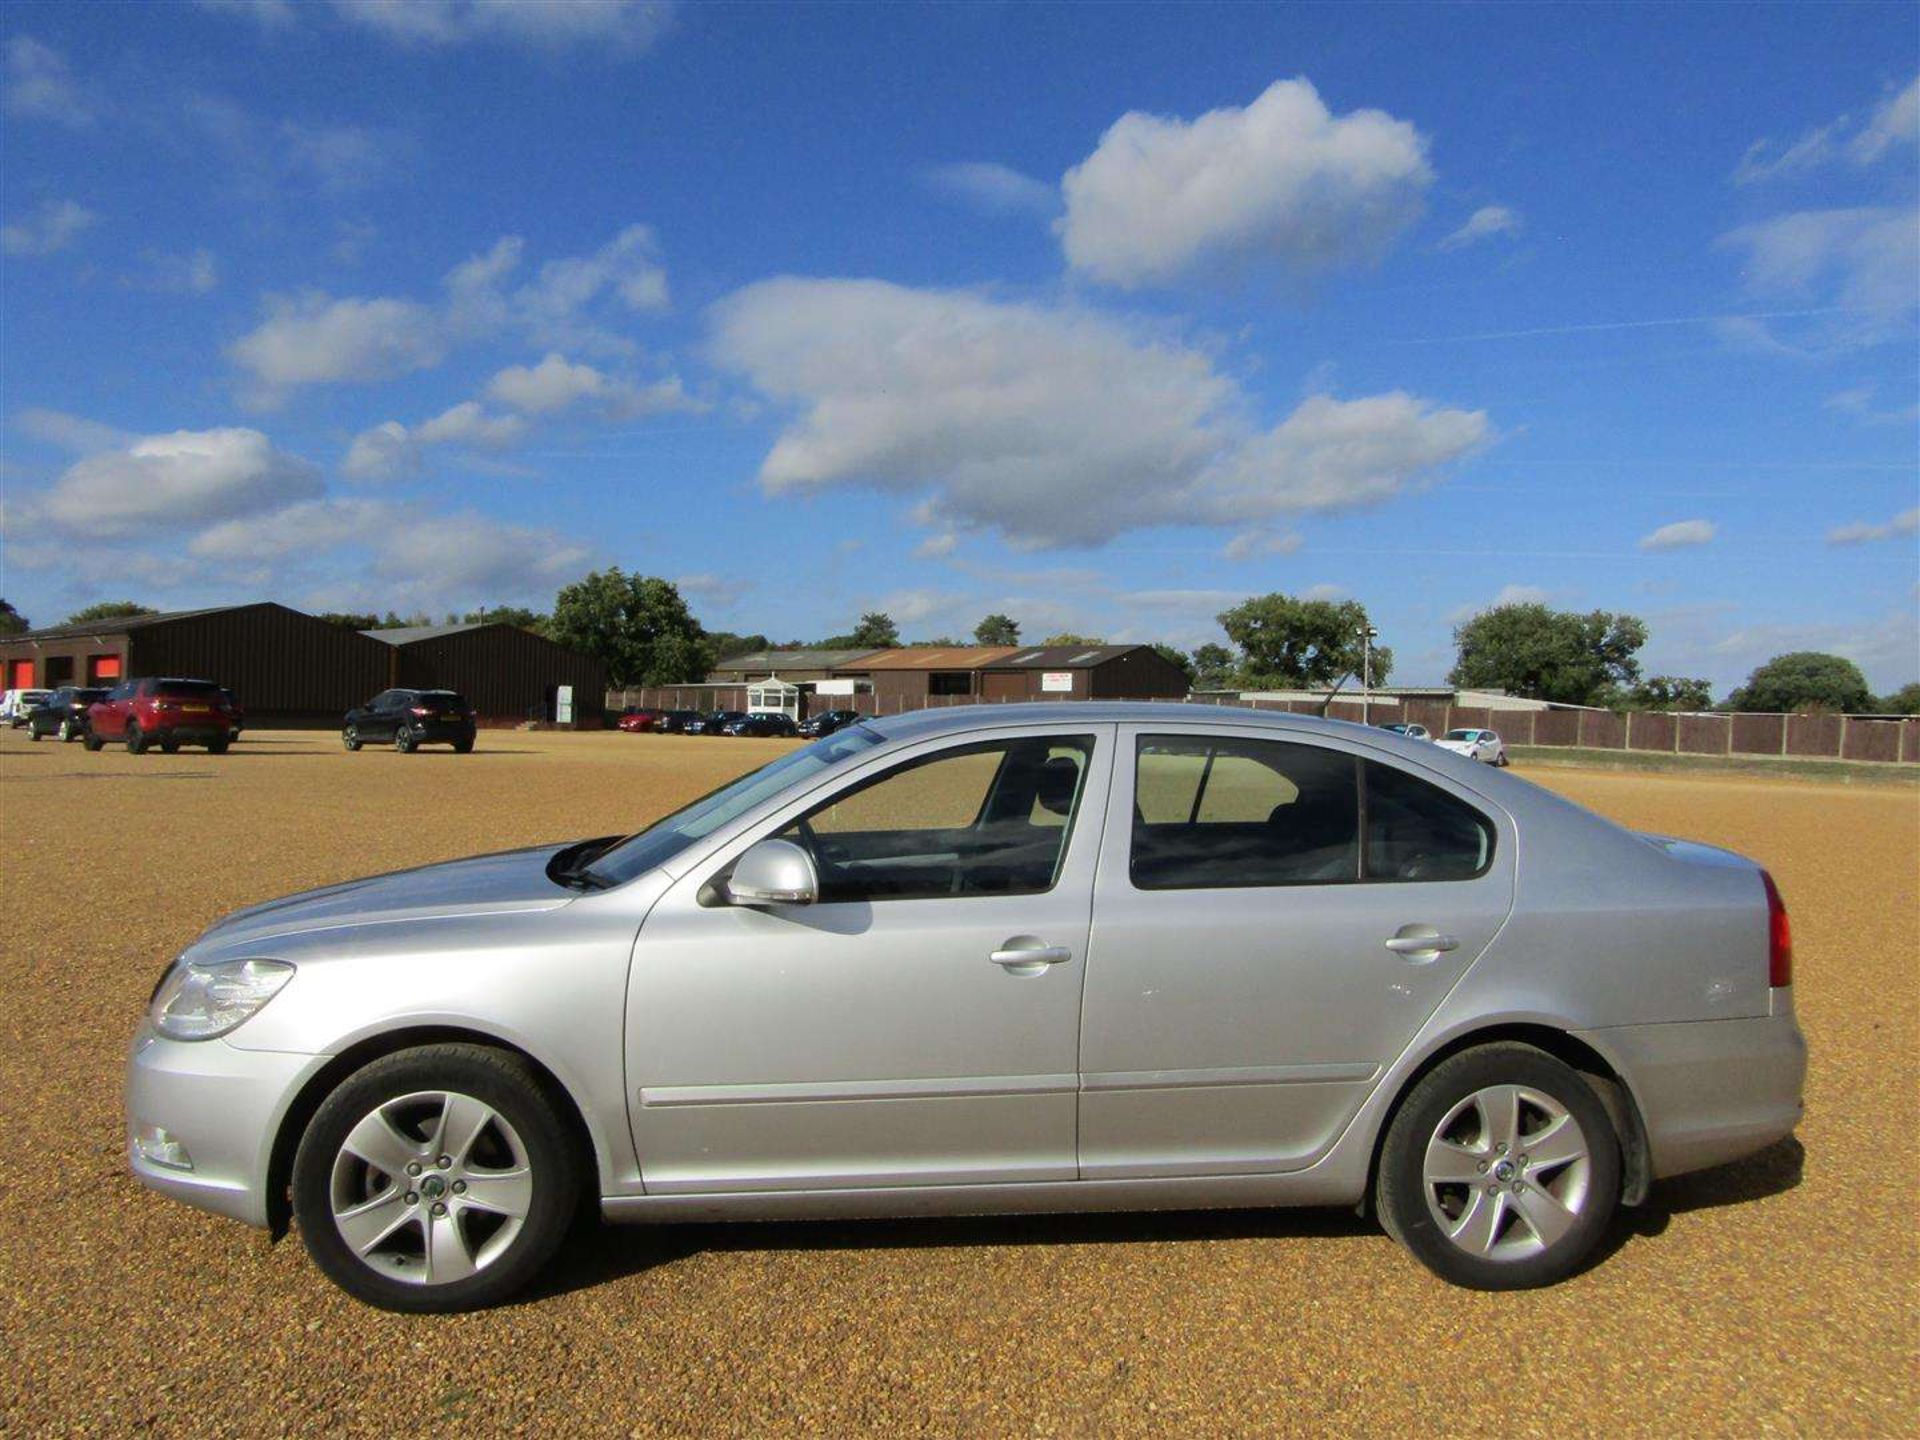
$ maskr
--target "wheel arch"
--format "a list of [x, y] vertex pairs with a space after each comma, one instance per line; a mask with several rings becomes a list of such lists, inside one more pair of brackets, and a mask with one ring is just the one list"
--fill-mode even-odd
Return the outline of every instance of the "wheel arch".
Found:
[[1602, 1053], [1569, 1032], [1544, 1023], [1517, 1020], [1490, 1024], [1451, 1037], [1432, 1051], [1404, 1077], [1373, 1134], [1361, 1210], [1372, 1210], [1381, 1158], [1392, 1123], [1414, 1087], [1441, 1063], [1465, 1051], [1496, 1042], [1516, 1042], [1530, 1045], [1568, 1065], [1589, 1082], [1613, 1121], [1621, 1149], [1621, 1204], [1631, 1206], [1644, 1202], [1651, 1179], [1650, 1145], [1639, 1105], [1628, 1082]]
[[576, 1098], [550, 1067], [523, 1047], [484, 1031], [446, 1023], [408, 1026], [364, 1037], [340, 1051], [306, 1081], [280, 1118], [269, 1154], [265, 1198], [269, 1231], [276, 1240], [287, 1234], [291, 1218], [290, 1188], [295, 1153], [309, 1123], [324, 1101], [338, 1086], [364, 1066], [387, 1055], [419, 1046], [452, 1043], [477, 1045], [510, 1053], [525, 1061], [560, 1112], [582, 1162], [592, 1171], [593, 1181], [581, 1189], [596, 1199], [600, 1190], [599, 1175], [604, 1156]]

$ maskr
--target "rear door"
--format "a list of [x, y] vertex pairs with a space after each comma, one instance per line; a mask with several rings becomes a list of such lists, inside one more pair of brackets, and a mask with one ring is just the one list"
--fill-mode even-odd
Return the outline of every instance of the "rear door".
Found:
[[1304, 1168], [1323, 1156], [1392, 1062], [1502, 925], [1513, 903], [1513, 852], [1509, 820], [1444, 778], [1400, 760], [1267, 728], [1123, 726], [1097, 884], [1082, 1038], [1081, 1164], [1086, 1178], [1272, 1172]]

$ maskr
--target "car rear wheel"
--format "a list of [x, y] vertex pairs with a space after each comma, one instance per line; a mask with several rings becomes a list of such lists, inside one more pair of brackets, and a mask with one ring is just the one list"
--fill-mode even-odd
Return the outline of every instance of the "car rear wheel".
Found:
[[37, 728], [29, 722], [28, 728], [30, 742], [37, 742], [42, 738], [41, 734]]
[[97, 752], [103, 749], [105, 741], [89, 728], [82, 736], [85, 749], [91, 752]]
[[218, 755], [227, 754], [231, 741], [224, 737], [208, 742], [207, 749], [210, 754]]
[[293, 1202], [304, 1244], [320, 1268], [349, 1294], [383, 1309], [417, 1312], [460, 1311], [497, 1303], [519, 1289], [551, 1258], [575, 1214], [584, 1164], [553, 1099], [523, 1060], [506, 1052], [465, 1044], [438, 1044], [401, 1051], [374, 1061], [350, 1077], [323, 1102], [301, 1139], [293, 1169]]
[[361, 741], [356, 726], [349, 724], [344, 729], [342, 735], [342, 742], [345, 749], [351, 752], [357, 752], [361, 747]]
[[160, 744], [162, 751], [167, 754], [177, 754], [180, 748], [180, 742], [170, 738], [161, 740]]
[[402, 753], [413, 753], [417, 748], [418, 742], [412, 727], [403, 725], [396, 731], [395, 742], [396, 750]]
[[68, 719], [61, 722], [58, 731], [58, 737], [62, 743], [69, 743], [78, 737], [78, 733], [72, 721]]
[[129, 753], [138, 755], [144, 753], [147, 747], [146, 738], [137, 722], [130, 722], [127, 727], [124, 739], [125, 747]]
[[466, 754], [471, 753], [474, 747], [474, 740], [469, 738], [454, 742], [453, 747], [456, 753]]
[[1383, 1226], [1433, 1272], [1459, 1286], [1489, 1290], [1533, 1288], [1554, 1283], [1580, 1267], [1603, 1237], [1620, 1195], [1619, 1141], [1606, 1108], [1578, 1072], [1534, 1046], [1503, 1041], [1467, 1050], [1442, 1062], [1407, 1095], [1387, 1132], [1380, 1161], [1375, 1203]]

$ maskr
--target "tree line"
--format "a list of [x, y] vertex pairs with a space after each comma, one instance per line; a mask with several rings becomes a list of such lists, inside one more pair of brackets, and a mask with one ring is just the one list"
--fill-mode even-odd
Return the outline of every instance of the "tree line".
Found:
[[[1716, 705], [1704, 678], [1643, 674], [1637, 656], [1649, 639], [1646, 622], [1628, 613], [1558, 611], [1540, 603], [1516, 603], [1483, 611], [1455, 627], [1456, 662], [1446, 679], [1458, 688], [1499, 690], [1542, 701], [1625, 710], [1789, 712], [1794, 711], [1920, 714], [1920, 681], [1875, 698], [1858, 666], [1844, 657], [1820, 652], [1792, 652], [1772, 657]], [[614, 686], [655, 686], [702, 681], [720, 660], [770, 649], [884, 649], [905, 645], [896, 622], [883, 611], [866, 612], [848, 631], [810, 640], [704, 629], [673, 582], [611, 567], [561, 588], [549, 613], [506, 605], [446, 614], [444, 623], [507, 623], [600, 658]], [[1364, 604], [1270, 593], [1245, 600], [1216, 617], [1227, 644], [1204, 642], [1188, 653], [1165, 643], [1152, 646], [1201, 690], [1359, 689], [1365, 675], [1381, 686], [1393, 672], [1394, 651], [1375, 642], [1376, 632]], [[982, 618], [969, 637], [933, 636], [913, 644], [1003, 646], [1023, 644], [1018, 620], [998, 611]], [[405, 615], [327, 611], [318, 618], [358, 631], [436, 624], [426, 612]], [[93, 604], [62, 622], [75, 624], [158, 612], [135, 601]], [[1037, 646], [1098, 646], [1102, 637], [1067, 632], [1026, 641]], [[9, 603], [0, 599], [0, 636], [31, 628]]]

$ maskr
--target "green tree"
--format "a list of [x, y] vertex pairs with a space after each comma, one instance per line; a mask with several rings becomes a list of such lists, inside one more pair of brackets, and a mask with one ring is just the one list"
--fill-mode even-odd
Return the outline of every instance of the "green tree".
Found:
[[549, 638], [600, 659], [605, 664], [609, 681], [616, 686], [673, 684], [703, 680], [712, 663], [711, 647], [675, 585], [666, 580], [638, 574], [628, 575], [615, 566], [604, 572], [596, 571], [558, 591], [548, 629]]
[[1232, 652], [1222, 645], [1210, 642], [1198, 646], [1192, 653], [1195, 686], [1204, 689], [1219, 689], [1227, 686], [1234, 669], [1235, 661]]
[[1189, 655], [1170, 644], [1162, 642], [1154, 642], [1151, 647], [1155, 652], [1178, 668], [1183, 674], [1189, 685], [1193, 683], [1196, 673], [1194, 661]]
[[323, 622], [345, 628], [361, 631], [381, 628], [380, 617], [375, 613], [341, 612], [322, 612], [315, 617]]
[[[1331, 685], [1348, 676], [1361, 676], [1363, 660], [1362, 632], [1371, 626], [1366, 610], [1359, 602], [1300, 599], [1277, 592], [1250, 599], [1218, 616], [1219, 622], [1243, 655], [1241, 681], [1249, 688], [1307, 688]], [[1374, 684], [1382, 683], [1392, 670], [1392, 650], [1376, 646], [1371, 647], [1371, 668]]]
[[101, 620], [136, 617], [161, 613], [153, 607], [130, 601], [96, 603], [70, 615], [64, 623], [69, 624], [81, 624]]
[[9, 602], [0, 597], [0, 636], [8, 636], [22, 633], [31, 629], [30, 622]]
[[1069, 632], [1065, 632], [1046, 637], [1039, 644], [1050, 647], [1061, 646], [1101, 646], [1107, 642], [1102, 638], [1088, 636]]
[[1875, 708], [1882, 713], [1909, 715], [1920, 714], [1920, 682], [1913, 682], [1879, 700]]
[[482, 607], [482, 608], [464, 613], [458, 623], [471, 624], [502, 623], [544, 634], [548, 617], [525, 607], [513, 606]]
[[1019, 644], [1019, 624], [1009, 616], [997, 612], [985, 616], [974, 629], [974, 640], [981, 646], [1013, 646]]
[[902, 644], [896, 623], [885, 612], [867, 612], [862, 615], [853, 630], [845, 634], [831, 636], [818, 643], [821, 649], [875, 649], [898, 648]]
[[[776, 648], [765, 634], [743, 634], [722, 631], [709, 633], [707, 638], [717, 661]], [[785, 648], [805, 648], [797, 645]]]
[[1633, 686], [1625, 698], [1629, 707], [1642, 710], [1700, 711], [1708, 710], [1712, 704], [1710, 683], [1705, 679], [1659, 675], [1650, 677]]
[[1793, 652], [1777, 656], [1753, 670], [1745, 684], [1727, 697], [1730, 709], [1754, 712], [1789, 712], [1815, 709], [1848, 712], [1868, 711], [1874, 702], [1862, 671], [1851, 660], [1819, 652]]
[[1589, 613], [1555, 611], [1540, 603], [1504, 605], [1478, 614], [1453, 631], [1459, 657], [1448, 678], [1453, 684], [1468, 688], [1499, 689], [1530, 698], [1579, 705], [1603, 704], [1640, 678], [1636, 655], [1648, 638], [1644, 622], [1631, 615], [1596, 611]]

